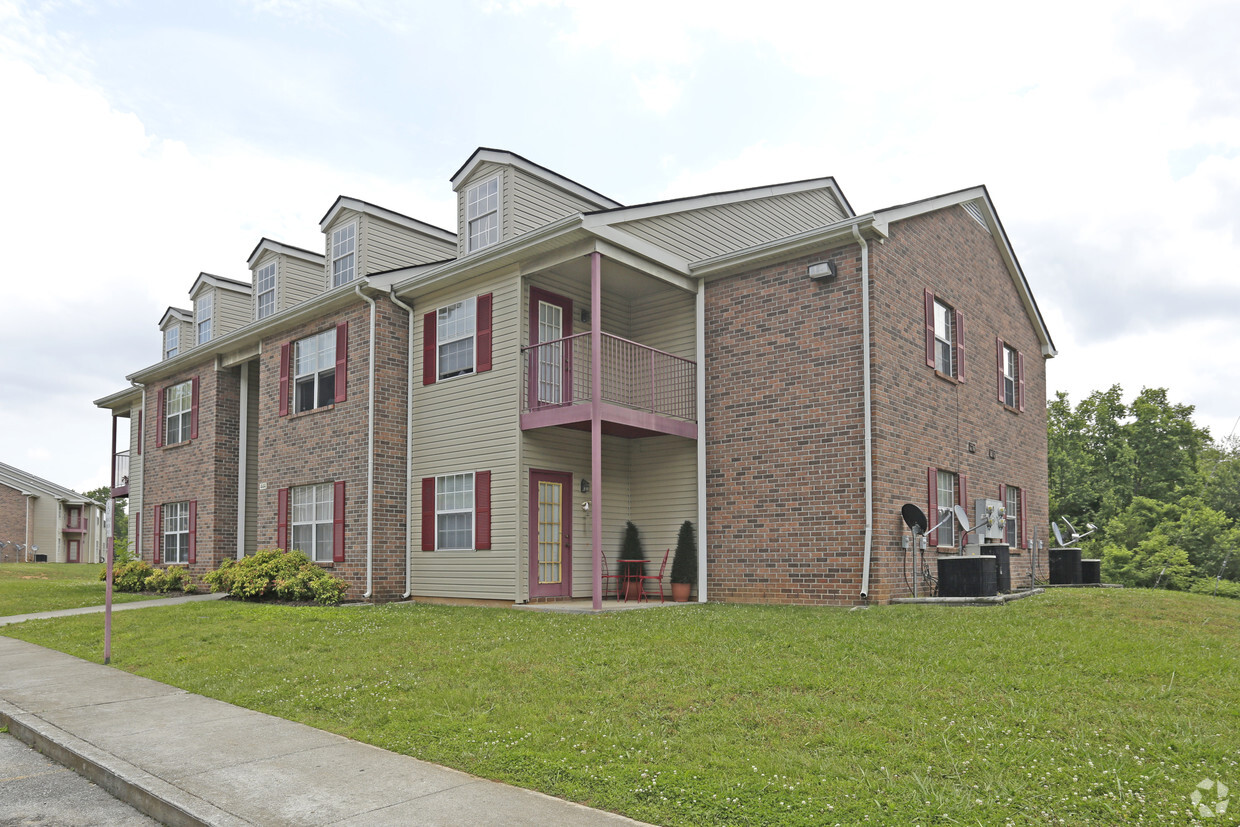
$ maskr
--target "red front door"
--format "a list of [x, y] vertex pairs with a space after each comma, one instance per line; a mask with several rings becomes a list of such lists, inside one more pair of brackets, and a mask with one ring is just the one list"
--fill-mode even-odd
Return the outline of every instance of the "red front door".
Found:
[[529, 533], [529, 585], [531, 598], [550, 597], [572, 597], [571, 580], [572, 544], [571, 540], [572, 490], [572, 479], [570, 474], [559, 472], [531, 470], [530, 475]]
[[67, 561], [70, 563], [76, 563], [80, 562], [80, 539], [69, 539], [66, 541], [67, 545]]

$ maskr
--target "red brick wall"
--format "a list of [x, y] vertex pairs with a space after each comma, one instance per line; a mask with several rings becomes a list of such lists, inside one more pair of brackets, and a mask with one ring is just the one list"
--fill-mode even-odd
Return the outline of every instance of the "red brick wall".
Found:
[[[860, 249], [852, 245], [709, 283], [706, 293], [706, 410], [709, 597], [725, 601], [851, 605], [859, 603], [865, 540]], [[892, 225], [889, 241], [870, 243], [872, 373], [875, 471], [874, 528], [870, 600], [883, 602], [905, 594], [900, 506], [908, 501], [927, 509], [927, 467], [938, 467], [967, 475], [970, 515], [976, 498], [997, 498], [1000, 483], [1027, 488], [1029, 526], [1045, 534], [1047, 503], [1045, 369], [1037, 338], [991, 236], [958, 206]], [[923, 291], [927, 287], [965, 313], [966, 377], [962, 384], [939, 377], [925, 364]], [[1012, 412], [997, 401], [995, 336], [1017, 348], [1025, 357], [1025, 412]], [[826, 283], [809, 280], [806, 266], [827, 257], [837, 262], [839, 277]], [[1013, 556], [1013, 585], [1028, 581], [1028, 551]]]
[[27, 499], [16, 489], [0, 484], [0, 539], [8, 542], [4, 549], [0, 549], [0, 562], [17, 562], [20, 558], [13, 544], [26, 542]]
[[[237, 499], [236, 492], [239, 421], [239, 373], [237, 368], [216, 370], [213, 358], [152, 385], [146, 399], [142, 529], [144, 559], [151, 560], [157, 540], [154, 534], [156, 509], [166, 503], [196, 500], [196, 560], [189, 570], [200, 576], [236, 554]], [[158, 401], [165, 389], [196, 376], [199, 380], [198, 438], [157, 448], [157, 433], [165, 424], [160, 420]]]
[[[909, 501], [928, 509], [927, 468], [936, 467], [966, 475], [969, 516], [973, 518], [976, 498], [998, 499], [1000, 484], [1017, 485], [1027, 490], [1026, 536], [1036, 533], [1044, 542], [1048, 531], [1045, 361], [1034, 329], [991, 235], [958, 206], [892, 224], [888, 241], [871, 245], [873, 349], [872, 369], [875, 418], [875, 536], [870, 597], [881, 601], [908, 594], [903, 568], [901, 505]], [[924, 361], [924, 289], [964, 313], [965, 380], [958, 383], [938, 376]], [[1024, 355], [1025, 411], [1016, 413], [998, 402], [996, 336]], [[1028, 584], [1030, 551], [1012, 549], [1013, 586]], [[1041, 577], [1046, 573], [1045, 550], [1039, 554]], [[935, 553], [928, 555], [933, 573]]]
[[[743, 602], [820, 604], [857, 602], [864, 521], [860, 265], [859, 248], [853, 245], [824, 255], [798, 259], [707, 284], [705, 304], [708, 592], [710, 599]], [[837, 263], [839, 278], [824, 282], [811, 281], [806, 274], [808, 263], [829, 258]]]
[[[278, 489], [320, 483], [346, 482], [345, 562], [329, 564], [333, 572], [351, 584], [345, 599], [360, 600], [366, 589], [366, 525], [369, 305], [361, 304], [301, 325], [264, 341], [259, 373], [258, 482], [267, 486], [258, 492], [258, 548], [277, 547]], [[374, 600], [396, 599], [405, 591], [406, 474], [408, 315], [385, 299], [377, 299], [375, 441], [372, 587]], [[279, 381], [281, 345], [334, 328], [341, 322], [349, 322], [347, 399], [323, 410], [279, 416]]]

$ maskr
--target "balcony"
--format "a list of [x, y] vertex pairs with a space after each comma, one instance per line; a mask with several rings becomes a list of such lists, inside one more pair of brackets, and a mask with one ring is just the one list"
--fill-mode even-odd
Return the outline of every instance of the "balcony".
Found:
[[130, 451], [126, 451], [114, 453], [113, 472], [111, 490], [111, 497], [128, 497], [129, 491]]
[[[602, 333], [599, 416], [603, 433], [632, 438], [665, 434], [696, 438], [696, 362], [607, 333]], [[585, 332], [522, 348], [524, 365], [521, 428], [566, 427], [589, 431], [593, 417], [592, 333]]]

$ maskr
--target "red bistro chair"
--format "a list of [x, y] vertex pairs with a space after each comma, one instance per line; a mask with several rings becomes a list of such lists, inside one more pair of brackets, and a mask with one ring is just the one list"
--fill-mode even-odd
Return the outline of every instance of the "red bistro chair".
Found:
[[614, 581], [615, 585], [614, 598], [620, 600], [620, 591], [623, 580], [622, 574], [618, 573], [614, 574], [610, 573], [609, 566], [605, 552], [600, 552], [600, 556], [602, 560], [602, 584], [603, 594], [607, 595], [609, 591], [609, 581]]
[[663, 588], [663, 578], [670, 552], [670, 548], [666, 550], [658, 575], [650, 575], [642, 574], [636, 575], [636, 579], [639, 581], [641, 589], [641, 598], [650, 599], [650, 593], [645, 590], [645, 583], [648, 581], [657, 581], [659, 585], [660, 599], [660, 603], [665, 602]]

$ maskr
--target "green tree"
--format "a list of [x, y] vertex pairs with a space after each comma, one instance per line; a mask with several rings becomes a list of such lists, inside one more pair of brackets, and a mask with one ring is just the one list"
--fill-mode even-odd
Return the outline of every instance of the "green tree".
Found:
[[1198, 460], [1198, 473], [1203, 498], [1207, 505], [1224, 513], [1233, 520], [1240, 520], [1240, 439], [1233, 435], [1203, 449]]
[[1197, 467], [1199, 454], [1211, 444], [1208, 430], [1196, 426], [1192, 420], [1194, 405], [1174, 405], [1168, 401], [1166, 388], [1147, 388], [1142, 390], [1129, 409], [1132, 419], [1124, 425], [1125, 436], [1135, 461], [1132, 479], [1132, 494], [1165, 501], [1196, 492], [1198, 485]]
[[[114, 523], [114, 546], [117, 554], [128, 547], [128, 516], [126, 512], [126, 501], [117, 500], [114, 505], [113, 517]], [[111, 495], [110, 487], [101, 486], [83, 493], [84, 496], [97, 502], [106, 512], [107, 502]]]

